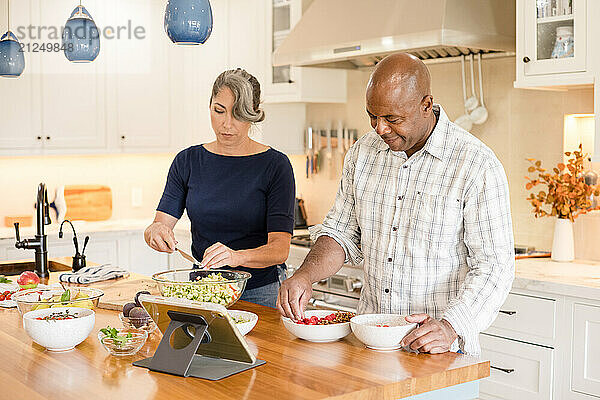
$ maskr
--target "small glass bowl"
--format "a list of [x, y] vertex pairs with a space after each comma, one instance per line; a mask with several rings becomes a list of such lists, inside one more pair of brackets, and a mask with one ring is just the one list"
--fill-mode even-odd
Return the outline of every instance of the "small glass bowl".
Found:
[[103, 346], [111, 355], [118, 356], [128, 356], [136, 354], [144, 345], [149, 334], [143, 330], [124, 328], [126, 329], [118, 329], [118, 336], [124, 336], [129, 333], [133, 336], [128, 339], [126, 343], [122, 344], [109, 337], [100, 331], [98, 333], [98, 339]]
[[[119, 317], [124, 327], [130, 329], [134, 330], [136, 329], [146, 331], [149, 335], [156, 330], [157, 326], [155, 322], [148, 315], [148, 322], [144, 323], [140, 325], [142, 319], [133, 318], [125, 317], [123, 313], [119, 313]], [[135, 326], [139, 325], [141, 326]]]
[[[199, 269], [184, 269], [180, 270], [165, 271], [154, 274], [151, 278], [158, 284], [158, 288], [162, 296], [167, 297], [171, 297], [184, 298], [190, 300], [202, 302], [212, 302], [228, 307], [234, 304], [241, 296], [246, 286], [247, 281], [251, 276], [249, 272], [217, 269], [211, 269], [207, 270]], [[199, 282], [198, 280], [213, 274], [220, 274], [226, 280], [220, 281]]]

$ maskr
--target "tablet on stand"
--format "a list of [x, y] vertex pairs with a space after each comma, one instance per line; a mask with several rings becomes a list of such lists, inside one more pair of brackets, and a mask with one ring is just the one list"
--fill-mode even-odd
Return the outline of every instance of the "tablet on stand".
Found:
[[258, 360], [250, 350], [244, 338], [235, 326], [225, 307], [219, 304], [195, 302], [190, 300], [149, 295], [140, 295], [139, 300], [164, 335], [153, 357], [134, 362], [134, 366], [144, 367], [152, 370], [186, 377], [191, 376], [211, 380], [218, 380], [266, 363], [262, 360]]

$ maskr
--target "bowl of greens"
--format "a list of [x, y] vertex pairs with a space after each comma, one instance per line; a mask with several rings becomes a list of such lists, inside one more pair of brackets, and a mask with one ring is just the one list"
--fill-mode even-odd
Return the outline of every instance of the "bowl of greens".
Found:
[[210, 270], [192, 269], [171, 270], [153, 274], [152, 279], [157, 282], [158, 288], [162, 296], [180, 298], [201, 302], [209, 302], [219, 304], [228, 307], [234, 304], [241, 296], [245, 288], [247, 281], [251, 276], [249, 272], [216, 269]]
[[112, 355], [117, 356], [128, 356], [137, 353], [144, 345], [147, 339], [148, 335], [147, 331], [141, 330], [124, 328], [120, 329], [108, 327], [99, 330], [98, 338], [103, 347]]

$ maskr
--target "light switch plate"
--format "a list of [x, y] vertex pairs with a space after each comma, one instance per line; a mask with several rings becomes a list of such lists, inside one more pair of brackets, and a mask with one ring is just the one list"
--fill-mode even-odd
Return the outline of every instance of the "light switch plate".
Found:
[[141, 207], [142, 205], [143, 192], [141, 187], [132, 187], [131, 190], [131, 206], [135, 208]]

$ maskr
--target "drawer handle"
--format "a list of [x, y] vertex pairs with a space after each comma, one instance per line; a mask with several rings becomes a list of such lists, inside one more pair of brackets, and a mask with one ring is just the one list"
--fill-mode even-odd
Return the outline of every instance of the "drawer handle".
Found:
[[499, 312], [505, 314], [510, 315], [514, 315], [518, 312], [514, 311], [511, 311], [499, 310]]
[[507, 373], [507, 374], [510, 373], [514, 372], [515, 370], [511, 368], [509, 369], [502, 368], [491, 365], [490, 368], [493, 369], [494, 369]]

